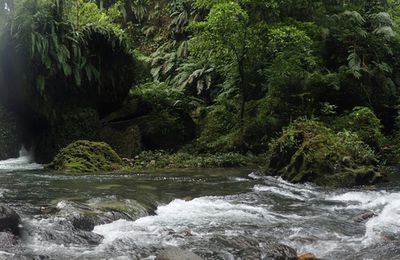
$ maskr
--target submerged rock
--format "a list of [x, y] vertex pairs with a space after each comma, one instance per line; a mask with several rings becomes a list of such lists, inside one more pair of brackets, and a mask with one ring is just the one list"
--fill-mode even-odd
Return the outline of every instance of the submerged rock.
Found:
[[158, 260], [201, 260], [203, 259], [199, 256], [191, 252], [191, 251], [179, 249], [180, 248], [170, 247], [172, 248], [167, 248], [163, 250], [159, 253], [155, 259]]
[[13, 234], [14, 235], [19, 235], [19, 226], [21, 222], [20, 216], [12, 209], [4, 205], [0, 205], [0, 232], [9, 232]]
[[374, 217], [378, 216], [375, 212], [371, 211], [368, 211], [364, 213], [357, 216], [353, 218], [354, 221], [359, 223], [362, 222], [366, 221]]
[[54, 218], [52, 219], [44, 219], [42, 220], [45, 225], [38, 225], [34, 223], [25, 223], [22, 236], [24, 240], [28, 240], [34, 237], [39, 241], [49, 241], [54, 244], [67, 246], [72, 245], [81, 245], [85, 246], [92, 245], [98, 245], [103, 241], [103, 236], [92, 232], [82, 230], [75, 227], [70, 221], [63, 219]]
[[75, 173], [101, 172], [122, 170], [124, 166], [122, 159], [118, 155], [108, 144], [101, 142], [80, 141], [76, 141], [63, 149], [58, 153], [52, 162], [48, 167], [55, 170], [64, 172]]
[[349, 186], [373, 184], [383, 180], [384, 176], [378, 169], [378, 162], [372, 149], [358, 138], [356, 134], [349, 132], [335, 133], [320, 122], [309, 120], [298, 120], [293, 123], [283, 132], [282, 136], [272, 142], [269, 151], [267, 174], [279, 176], [293, 183], [312, 182], [324, 186]]
[[134, 220], [130, 215], [124, 212], [115, 210], [111, 210], [107, 212], [106, 212], [101, 216], [99, 218], [98, 222], [101, 224], [106, 224], [111, 223], [115, 221], [120, 219], [129, 220]]

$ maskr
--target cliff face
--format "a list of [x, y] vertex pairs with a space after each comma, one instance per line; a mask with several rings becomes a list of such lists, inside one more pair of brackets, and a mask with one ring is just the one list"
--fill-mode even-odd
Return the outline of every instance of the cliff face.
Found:
[[16, 124], [15, 117], [1, 106], [0, 107], [0, 160], [16, 157], [18, 156], [19, 150], [21, 145], [19, 141], [18, 141]]

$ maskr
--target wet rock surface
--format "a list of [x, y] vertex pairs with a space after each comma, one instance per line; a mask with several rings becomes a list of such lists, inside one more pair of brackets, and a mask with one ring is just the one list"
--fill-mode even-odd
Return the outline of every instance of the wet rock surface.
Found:
[[93, 216], [89, 216], [82, 214], [73, 214], [67, 218], [76, 229], [79, 229], [85, 231], [91, 231], [94, 229], [95, 225], [95, 219], [97, 219]]
[[379, 215], [372, 211], [368, 211], [366, 212], [361, 214], [357, 216], [356, 216], [353, 218], [354, 222], [358, 222], [358, 223], [366, 221], [374, 217], [378, 216]]
[[158, 253], [157, 258], [156, 256], [155, 260], [201, 260], [203, 259], [199, 256], [188, 250], [185, 250], [173, 247], [169, 247], [171, 248], [167, 248]]
[[15, 235], [19, 235], [20, 230], [19, 227], [21, 221], [20, 217], [14, 210], [3, 204], [4, 205], [0, 205], [0, 232], [9, 232]]
[[263, 254], [262, 259], [265, 260], [297, 260], [297, 253], [295, 249], [286, 245], [278, 243], [270, 242], [268, 242], [263, 245]]
[[33, 238], [34, 238], [40, 241], [50, 241], [55, 244], [60, 245], [87, 245], [97, 245], [101, 243], [104, 237], [95, 233], [78, 229], [73, 226], [72, 223], [66, 220], [56, 220], [49, 219], [47, 220], [42, 220], [47, 222], [47, 225], [38, 226], [27, 223], [24, 228], [23, 233], [24, 240], [28, 241]]

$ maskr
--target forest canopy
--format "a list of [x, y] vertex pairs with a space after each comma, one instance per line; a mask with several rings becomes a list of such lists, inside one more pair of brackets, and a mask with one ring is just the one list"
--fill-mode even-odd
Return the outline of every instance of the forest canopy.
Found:
[[[145, 114], [164, 122], [162, 127], [183, 134], [178, 146], [191, 142], [197, 151], [218, 152], [248, 152], [259, 153], [267, 150], [269, 141], [277, 136], [282, 129], [298, 118], [318, 119], [337, 129], [340, 120], [359, 107], [368, 108], [383, 125], [382, 131], [387, 135], [397, 131], [400, 78], [399, 69], [400, 35], [400, 2], [393, 0], [354, 1], [308, 0], [211, 0], [175, 0], [171, 1], [135, 0], [0, 0], [1, 52], [0, 69], [0, 92], [4, 106], [23, 108], [25, 117], [31, 117], [29, 110], [50, 125], [77, 104], [81, 107], [94, 109], [101, 121], [109, 118], [110, 113], [137, 100], [142, 107], [123, 118], [129, 120]], [[153, 149], [178, 147], [160, 143], [172, 137], [162, 130], [163, 141], [153, 140], [157, 133], [157, 125], [151, 121], [138, 120], [144, 146]]]

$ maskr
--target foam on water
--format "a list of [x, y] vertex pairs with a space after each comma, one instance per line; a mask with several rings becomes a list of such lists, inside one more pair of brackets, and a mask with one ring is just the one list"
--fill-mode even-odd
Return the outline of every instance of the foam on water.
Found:
[[13, 158], [1, 161], [0, 162], [0, 170], [14, 171], [23, 170], [32, 170], [43, 169], [43, 166], [39, 164], [34, 163], [28, 151], [23, 147], [22, 147], [20, 151], [20, 154], [18, 158]]
[[253, 190], [257, 192], [268, 192], [272, 194], [281, 196], [286, 197], [297, 200], [301, 200], [302, 201], [306, 199], [306, 197], [301, 195], [296, 194], [293, 192], [287, 189], [283, 189], [278, 187], [271, 186], [258, 185], [254, 186]]
[[211, 230], [221, 229], [225, 233], [225, 226], [233, 226], [241, 224], [249, 224], [267, 220], [273, 223], [275, 218], [266, 208], [247, 205], [239, 203], [235, 203], [216, 197], [203, 197], [188, 201], [177, 199], [166, 205], [157, 207], [156, 216], [147, 216], [134, 221], [119, 220], [109, 224], [101, 225], [95, 227], [94, 232], [104, 236], [104, 244], [109, 244], [118, 239], [123, 239], [134, 240], [135, 244], [144, 245], [161, 243], [165, 245], [178, 245], [182, 239], [179, 236], [172, 239], [171, 234], [183, 232], [188, 229], [195, 233], [199, 234], [203, 232], [206, 234]]
[[385, 205], [381, 211], [378, 216], [371, 219], [366, 223], [366, 231], [363, 243], [369, 245], [373, 243], [383, 239], [385, 236], [392, 235], [398, 236], [400, 232], [400, 193], [393, 193], [388, 195], [382, 199], [378, 200], [381, 202], [386, 199]]

